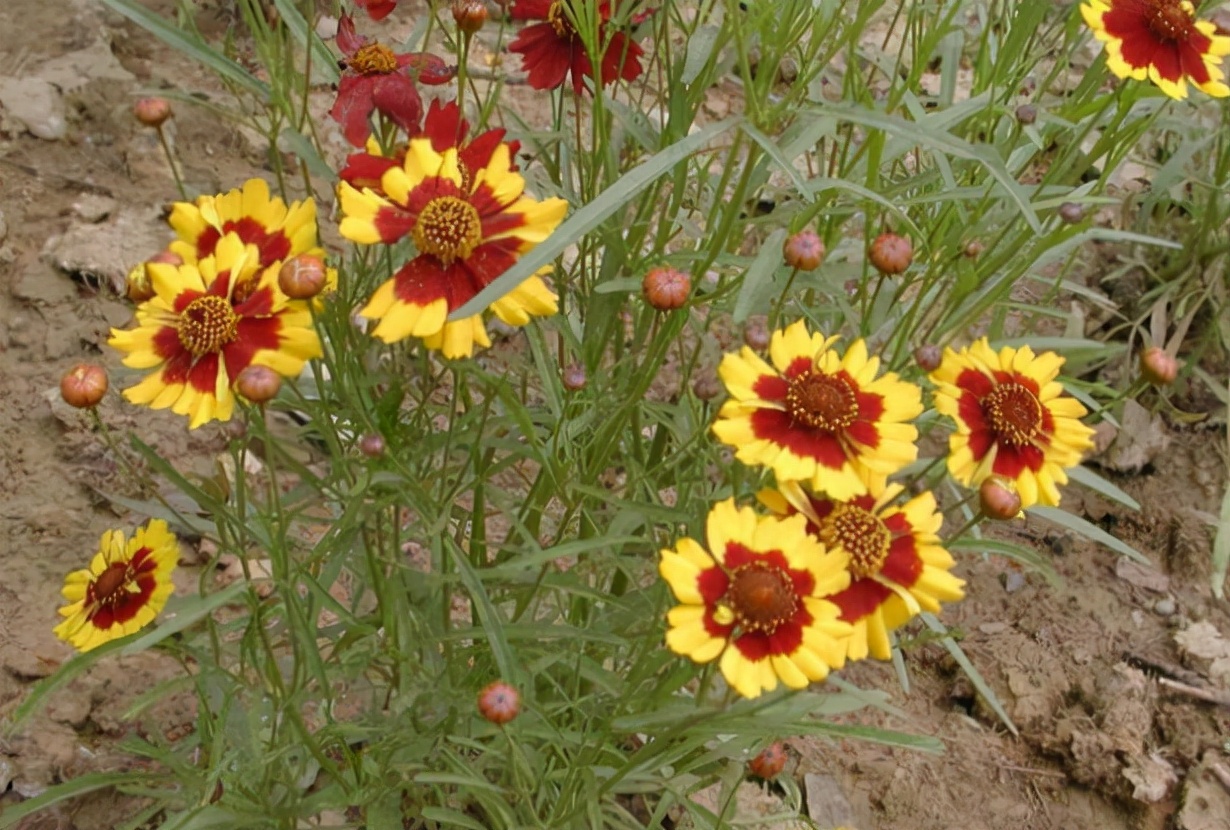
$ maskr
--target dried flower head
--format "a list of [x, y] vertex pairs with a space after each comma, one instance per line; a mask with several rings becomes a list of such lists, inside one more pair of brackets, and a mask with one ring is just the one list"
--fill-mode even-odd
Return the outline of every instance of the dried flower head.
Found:
[[907, 270], [912, 262], [913, 254], [912, 244], [908, 238], [892, 232], [887, 232], [879, 235], [873, 242], [869, 251], [869, 260], [875, 269], [884, 274], [892, 275], [899, 274]]
[[826, 252], [824, 244], [817, 233], [809, 228], [787, 237], [783, 247], [783, 256], [786, 264], [793, 268], [806, 272], [816, 270], [822, 263]]
[[914, 355], [916, 364], [925, 372], [929, 373], [938, 368], [941, 362], [943, 354], [942, 349], [938, 346], [934, 344], [925, 344], [915, 348]]
[[562, 381], [565, 388], [570, 391], [578, 391], [585, 388], [587, 384], [587, 374], [584, 365], [579, 363], [571, 363], [563, 370]]

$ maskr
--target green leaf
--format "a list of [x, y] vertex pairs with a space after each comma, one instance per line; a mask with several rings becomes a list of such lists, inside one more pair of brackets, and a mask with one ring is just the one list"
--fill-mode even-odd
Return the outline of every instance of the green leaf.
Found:
[[186, 598], [170, 607], [175, 614], [161, 624], [145, 634], [129, 642], [122, 652], [122, 656], [128, 656], [144, 651], [171, 636], [189, 627], [210, 614], [216, 609], [233, 601], [249, 587], [248, 583], [239, 581], [218, 592], [204, 597], [198, 596]]
[[1074, 532], [1090, 540], [1101, 544], [1142, 564], [1152, 564], [1147, 558], [1130, 546], [1089, 522], [1055, 507], [1037, 505], [1026, 510], [1029, 514], [1044, 519]]
[[934, 615], [928, 612], [923, 612], [919, 615], [930, 630], [943, 635], [940, 642], [962, 669], [973, 685], [976, 691], [996, 714], [1013, 735], [1020, 734], [995, 694], [955, 640], [947, 634], [948, 630]]
[[711, 125], [662, 150], [624, 175], [592, 201], [579, 209], [553, 232], [550, 237], [525, 255], [514, 265], [464, 305], [449, 315], [449, 320], [455, 321], [479, 314], [543, 267], [548, 265], [584, 235], [592, 231], [651, 183], [714, 139], [740, 122], [738, 118], [730, 118]]
[[152, 779], [157, 780], [158, 776], [146, 771], [134, 771], [132, 772], [115, 772], [89, 773], [51, 787], [38, 796], [17, 804], [6, 805], [0, 819], [0, 830], [18, 825], [25, 818], [60, 802], [93, 792], [118, 786], [129, 783], [140, 783], [148, 786]]
[[460, 812], [448, 808], [429, 806], [422, 809], [421, 814], [424, 819], [440, 823], [445, 826], [453, 826], [466, 828], [470, 830], [489, 830], [486, 826]]
[[310, 45], [312, 52], [312, 69], [320, 73], [325, 82], [335, 82], [341, 76], [336, 57], [310, 26], [292, 0], [274, 0], [279, 16], [297, 43], [301, 46]]
[[1108, 498], [1134, 510], [1140, 510], [1140, 504], [1128, 494], [1121, 489], [1091, 470], [1083, 466], [1078, 466], [1068, 470], [1068, 475], [1071, 480], [1097, 492]]
[[768, 311], [761, 304], [766, 294], [770, 294], [774, 288], [772, 277], [782, 263], [782, 248], [786, 235], [786, 229], [778, 228], [762, 244], [759, 252], [744, 274], [733, 312], [733, 323], [742, 324], [754, 310]]
[[42, 704], [45, 697], [70, 681], [92, 666], [105, 656], [118, 650], [128, 642], [127, 638], [122, 638], [104, 644], [84, 653], [79, 653], [61, 665], [55, 673], [38, 682], [32, 689], [27, 697], [13, 713], [8, 728], [13, 729], [37, 710]]
[[199, 38], [183, 31], [148, 9], [135, 0], [100, 0], [103, 4], [134, 22], [178, 51], [199, 62], [219, 75], [256, 96], [262, 101], [268, 101], [270, 94], [269, 87], [237, 63], [226, 57]]
[[1031, 549], [1009, 541], [966, 536], [948, 543], [947, 547], [951, 551], [964, 551], [981, 554], [989, 553], [999, 555], [1021, 564], [1041, 574], [1053, 586], [1059, 586], [1063, 581], [1048, 558]]

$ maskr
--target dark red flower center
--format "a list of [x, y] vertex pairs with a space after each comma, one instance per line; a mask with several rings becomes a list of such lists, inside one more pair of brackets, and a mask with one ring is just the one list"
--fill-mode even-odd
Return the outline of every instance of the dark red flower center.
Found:
[[1147, 13], [1149, 30], [1161, 40], [1167, 41], [1186, 42], [1194, 31], [1193, 17], [1182, 5], [1181, 0], [1154, 0], [1152, 7]]
[[792, 381], [786, 395], [786, 409], [795, 421], [816, 429], [835, 432], [851, 425], [857, 418], [859, 411], [856, 391], [848, 380], [840, 376], [828, 375], [815, 370]]
[[1029, 445], [1043, 426], [1043, 407], [1031, 390], [1018, 383], [1010, 382], [997, 385], [982, 401], [983, 412], [992, 430], [1000, 441], [1019, 447]]
[[891, 534], [880, 518], [868, 511], [853, 504], [838, 505], [823, 521], [820, 530], [820, 537], [828, 546], [844, 548], [851, 556], [849, 568], [854, 576], [861, 579], [870, 577], [879, 572], [887, 559], [891, 542]]
[[557, 36], [563, 39], [572, 39], [576, 33], [572, 23], [569, 19], [562, 0], [555, 0], [548, 9], [547, 20], [553, 28]]
[[798, 609], [799, 601], [790, 576], [779, 568], [759, 563], [743, 565], [735, 571], [724, 599], [733, 614], [734, 621], [744, 630], [771, 634], [781, 625], [793, 618]]
[[442, 196], [431, 200], [422, 210], [410, 234], [419, 252], [436, 256], [447, 266], [457, 259], [466, 259], [482, 241], [481, 218], [476, 208], [465, 200], [451, 196]]
[[183, 347], [195, 356], [216, 352], [236, 338], [238, 333], [238, 318], [228, 300], [222, 297], [208, 295], [199, 298], [190, 303], [181, 314], [178, 329], [178, 338]]
[[350, 67], [361, 74], [389, 74], [398, 70], [398, 61], [392, 50], [380, 43], [370, 43], [359, 48], [349, 60]]

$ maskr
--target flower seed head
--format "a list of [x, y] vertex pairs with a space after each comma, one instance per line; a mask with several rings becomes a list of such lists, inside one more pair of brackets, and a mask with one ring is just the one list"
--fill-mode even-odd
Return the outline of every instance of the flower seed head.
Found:
[[142, 124], [149, 127], [159, 127], [172, 116], [172, 112], [169, 102], [165, 99], [158, 97], [141, 98], [134, 104], [133, 113], [137, 120]]
[[570, 391], [578, 391], [585, 388], [587, 384], [587, 374], [584, 366], [579, 363], [572, 363], [563, 370], [562, 381], [565, 388]]
[[826, 252], [825, 247], [817, 233], [811, 229], [805, 229], [787, 238], [783, 248], [783, 254], [786, 264], [793, 268], [807, 272], [817, 269], [822, 263]]
[[642, 287], [644, 296], [651, 306], [660, 311], [669, 311], [681, 308], [686, 302], [691, 292], [691, 280], [687, 274], [671, 267], [662, 266], [651, 269], [644, 278]]
[[488, 18], [488, 14], [485, 4], [480, 0], [454, 0], [452, 7], [452, 14], [459, 29], [467, 35], [471, 35], [481, 30]]
[[912, 244], [908, 238], [891, 232], [887, 232], [878, 236], [873, 242], [869, 251], [869, 259], [873, 267], [883, 274], [890, 275], [899, 274], [907, 270], [912, 262], [913, 252]]
[[1011, 481], [993, 476], [983, 481], [979, 489], [979, 495], [982, 512], [987, 517], [996, 520], [1009, 520], [1015, 518], [1020, 514], [1022, 502], [1020, 497]]
[[286, 296], [295, 299], [308, 299], [316, 296], [324, 287], [327, 281], [325, 265], [320, 258], [303, 253], [284, 262], [279, 271], [278, 279], [279, 287]]
[[770, 780], [781, 774], [786, 764], [787, 756], [786, 750], [782, 742], [778, 741], [771, 744], [757, 755], [748, 763], [748, 767], [752, 774], [762, 779]]
[[253, 403], [262, 404], [267, 402], [276, 396], [282, 384], [282, 378], [276, 371], [269, 367], [260, 365], [250, 365], [241, 371], [236, 380], [236, 388], [240, 395]]
[[76, 365], [63, 376], [60, 383], [61, 395], [65, 402], [76, 408], [91, 408], [97, 406], [103, 398], [108, 388], [108, 376], [103, 368], [95, 364], [82, 363]]
[[711, 400], [717, 397], [721, 392], [723, 388], [722, 384], [716, 374], [711, 371], [700, 374], [693, 383], [693, 392], [699, 400]]
[[934, 344], [925, 344], [916, 348], [914, 355], [917, 365], [925, 372], [930, 373], [939, 367], [942, 359], [942, 351], [940, 347]]
[[1177, 376], [1179, 368], [1178, 361], [1163, 349], [1157, 346], [1153, 346], [1144, 350], [1140, 355], [1139, 362], [1141, 374], [1148, 383], [1158, 386], [1165, 386], [1173, 383]]
[[511, 685], [502, 681], [495, 681], [486, 686], [478, 695], [478, 709], [483, 718], [490, 722], [501, 726], [507, 724], [517, 717], [520, 711], [520, 696], [518, 691]]
[[1036, 106], [1029, 104], [1022, 104], [1016, 108], [1015, 114], [1017, 121], [1022, 125], [1031, 125], [1036, 122], [1038, 113]]

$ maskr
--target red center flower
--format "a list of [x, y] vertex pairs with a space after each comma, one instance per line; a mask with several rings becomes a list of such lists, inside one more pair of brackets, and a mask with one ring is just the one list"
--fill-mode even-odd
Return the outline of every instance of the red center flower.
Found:
[[347, 141], [356, 146], [363, 146], [371, 133], [369, 118], [373, 111], [379, 112], [407, 133], [416, 133], [423, 113], [422, 102], [411, 74], [412, 69], [420, 82], [431, 85], [446, 83], [454, 74], [439, 57], [425, 53], [396, 53], [387, 47], [356, 34], [352, 17], [344, 14], [339, 23], [337, 42], [345, 57], [341, 63], [345, 70], [339, 82], [337, 99], [329, 115], [342, 126]]
[[[612, 15], [612, 3], [603, 1], [598, 5], [599, 25], [598, 31], [600, 74], [595, 76], [593, 64], [565, 0], [514, 0], [510, 14], [513, 19], [543, 21], [525, 28], [509, 46], [509, 50], [521, 55], [530, 86], [536, 89], [554, 89], [563, 85], [570, 74], [575, 94], [584, 92], [584, 79], [589, 76], [605, 87], [620, 78], [628, 81], [635, 80], [644, 71], [640, 61], [643, 49], [622, 31], [607, 32]], [[647, 13], [632, 18], [633, 25], [645, 20]]]

